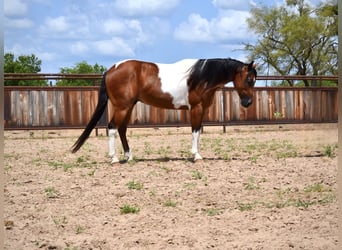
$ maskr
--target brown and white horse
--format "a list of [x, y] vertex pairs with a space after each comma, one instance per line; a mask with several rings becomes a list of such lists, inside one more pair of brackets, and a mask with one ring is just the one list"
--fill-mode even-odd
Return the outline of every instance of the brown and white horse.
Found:
[[257, 75], [253, 62], [246, 64], [234, 59], [185, 59], [172, 64], [163, 64], [133, 60], [129, 60], [118, 63], [111, 67], [103, 76], [99, 94], [98, 104], [90, 121], [81, 135], [73, 146], [71, 151], [74, 153], [79, 150], [86, 140], [102, 115], [107, 105], [108, 98], [111, 102], [113, 110], [111, 119], [108, 125], [109, 143], [109, 154], [112, 159], [112, 163], [120, 162], [115, 150], [115, 136], [118, 131], [124, 151], [124, 155], [128, 160], [132, 160], [132, 154], [126, 138], [127, 127], [133, 108], [138, 101], [161, 108], [170, 109], [186, 109], [190, 110], [191, 125], [192, 131], [192, 147], [191, 151], [195, 161], [203, 158], [199, 153], [199, 139], [203, 115], [212, 102], [215, 91], [223, 87], [227, 83], [233, 81], [234, 86], [238, 93], [241, 101], [241, 106], [248, 107], [252, 104], [253, 98], [253, 88], [255, 84]]

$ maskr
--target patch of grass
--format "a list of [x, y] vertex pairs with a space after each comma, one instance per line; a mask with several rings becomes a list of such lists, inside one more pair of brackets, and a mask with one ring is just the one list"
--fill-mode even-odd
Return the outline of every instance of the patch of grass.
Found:
[[319, 183], [314, 183], [316, 184], [310, 185], [304, 188], [304, 192], [323, 192], [324, 190], [324, 189], [323, 185]]
[[224, 155], [222, 156], [224, 161], [231, 161], [232, 159], [228, 153], [226, 152], [222, 154]]
[[48, 165], [52, 167], [56, 170], [59, 168], [61, 168], [66, 172], [72, 169], [77, 167], [80, 168], [92, 168], [94, 164], [98, 163], [95, 161], [91, 161], [87, 158], [83, 156], [79, 156], [74, 163], [65, 162], [53, 161], [48, 161]]
[[170, 199], [169, 199], [165, 201], [164, 204], [165, 207], [176, 207], [178, 203], [177, 202]]
[[127, 185], [129, 189], [140, 190], [143, 188], [143, 183], [139, 182], [139, 181], [137, 182], [134, 180], [130, 181], [127, 183]]
[[[134, 156], [133, 155], [133, 159], [126, 162], [128, 163], [130, 167], [133, 167], [136, 163], [137, 165], [138, 161], [136, 157]], [[126, 160], [124, 157], [123, 160]]]
[[63, 250], [78, 250], [78, 247], [67, 247]]
[[32, 160], [31, 163], [37, 167], [40, 167], [41, 165], [41, 163], [42, 159], [40, 158], [36, 158]]
[[79, 225], [77, 226], [76, 227], [75, 232], [77, 233], [75, 234], [79, 234], [83, 233], [85, 229], [83, 229], [85, 228]]
[[88, 176], [94, 176], [96, 170], [94, 169], [95, 170], [91, 170], [88, 174]]
[[203, 138], [201, 139], [203, 149], [210, 151], [222, 157], [224, 161], [229, 161], [234, 158], [243, 157], [247, 154], [249, 159], [252, 163], [256, 163], [261, 155], [265, 156], [274, 157], [278, 159], [284, 158], [295, 157], [299, 155], [298, 149], [290, 142], [286, 140], [278, 140], [274, 138], [268, 141], [261, 142], [254, 138], [250, 138], [247, 140], [244, 138], [229, 138], [223, 139], [221, 138], [217, 139]]
[[154, 152], [153, 151], [151, 147], [151, 144], [147, 142], [144, 142], [144, 152], [146, 155], [150, 155]]
[[247, 211], [252, 210], [255, 206], [255, 204], [253, 203], [249, 203], [237, 202], [238, 208], [240, 211]]
[[274, 112], [274, 117], [276, 120], [282, 118], [283, 118], [283, 114], [281, 112], [277, 111]]
[[303, 200], [302, 199], [298, 199], [296, 200], [291, 200], [289, 201], [290, 205], [292, 204], [293, 206], [298, 207], [308, 208], [311, 205], [315, 204], [315, 202]]
[[63, 163], [56, 161], [49, 161], [48, 164], [49, 166], [53, 167], [54, 170], [57, 170], [59, 168], [63, 168], [63, 169], [65, 172], [73, 168], [74, 166], [73, 164], [67, 163]]
[[195, 180], [199, 180], [203, 178], [204, 176], [204, 174], [200, 172], [200, 171], [196, 169], [197, 170], [193, 170], [192, 172], [192, 176]]
[[155, 190], [151, 190], [149, 193], [150, 196], [152, 197], [156, 196], [156, 191]]
[[317, 203], [323, 205], [335, 202], [336, 201], [336, 197], [333, 193], [329, 193], [327, 194], [326, 194], [317, 201]]
[[[307, 209], [309, 207], [315, 205], [324, 205], [332, 203], [336, 201], [336, 196], [330, 187], [324, 185], [319, 183], [315, 183], [307, 186], [301, 190], [297, 188], [287, 188], [283, 190], [280, 189], [275, 192], [277, 198], [267, 201], [257, 200], [250, 202], [237, 202], [239, 211], [246, 211], [251, 210], [256, 207], [279, 208], [279, 209], [292, 206], [295, 207]], [[254, 184], [255, 181], [250, 180], [245, 186], [252, 189], [255, 189]]]
[[53, 187], [48, 187], [44, 189], [45, 193], [45, 194], [47, 198], [56, 198], [58, 197], [58, 193], [56, 189]]
[[63, 217], [58, 218], [60, 217], [52, 217], [52, 219], [55, 225], [59, 227], [59, 226], [64, 227], [68, 222], [66, 216], [61, 216]]
[[252, 175], [250, 178], [249, 176], [248, 182], [244, 184], [246, 190], [255, 190], [260, 188], [258, 183], [256, 182], [254, 177]]
[[252, 163], [256, 163], [258, 158], [258, 156], [254, 155], [249, 158], [251, 162]]
[[191, 158], [192, 156], [192, 155], [189, 149], [181, 149], [176, 152], [181, 156], [179, 157], [186, 158]]
[[65, 172], [66, 172], [74, 167], [73, 165], [68, 163], [64, 163], [63, 165], [62, 163], [62, 167]]
[[278, 191], [277, 194], [280, 200], [275, 203], [276, 208], [281, 208], [291, 206], [307, 208], [312, 205], [316, 205], [318, 204], [322, 205], [334, 202], [336, 200], [336, 196], [332, 193], [332, 189], [323, 185], [319, 183], [315, 183], [307, 186], [301, 191], [297, 189], [291, 190], [292, 189], [287, 189], [283, 191]]
[[169, 156], [167, 156], [171, 154], [171, 146], [167, 145], [169, 146], [163, 147], [165, 146], [161, 146], [157, 151], [157, 152], [162, 158], [169, 159]]
[[335, 152], [334, 154], [335, 149], [339, 146], [336, 144], [332, 146], [330, 145], [328, 145], [324, 146], [324, 150], [323, 152], [324, 156], [326, 156], [330, 158], [334, 158], [335, 156]]
[[86, 158], [85, 160], [84, 156], [81, 156], [77, 158], [76, 163], [81, 163], [86, 162]]
[[209, 208], [205, 210], [206, 214], [209, 216], [214, 216], [219, 215], [223, 213], [223, 210], [221, 209], [213, 208]]
[[185, 183], [183, 186], [184, 188], [189, 190], [194, 189], [197, 185], [197, 183], [195, 182], [191, 182], [189, 183]]
[[127, 214], [132, 213], [134, 214], [139, 212], [141, 210], [138, 207], [126, 204], [121, 207], [120, 208], [120, 213], [123, 214]]

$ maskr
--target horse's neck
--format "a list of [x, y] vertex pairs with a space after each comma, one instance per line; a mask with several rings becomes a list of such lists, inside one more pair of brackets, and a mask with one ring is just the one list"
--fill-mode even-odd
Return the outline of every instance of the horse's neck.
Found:
[[219, 84], [212, 87], [206, 87], [205, 85], [199, 86], [192, 90], [190, 90], [189, 95], [189, 101], [191, 105], [194, 105], [194, 103], [201, 103], [202, 107], [205, 109], [209, 107], [212, 104], [214, 96], [216, 92], [217, 91], [223, 88], [225, 84], [223, 83], [221, 84]]

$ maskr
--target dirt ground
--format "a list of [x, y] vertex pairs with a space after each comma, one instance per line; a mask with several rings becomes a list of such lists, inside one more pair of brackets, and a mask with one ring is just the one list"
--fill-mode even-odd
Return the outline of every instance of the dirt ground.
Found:
[[[108, 142], [104, 130], [100, 130], [100, 137], [93, 134], [79, 152], [71, 154], [69, 150], [82, 130], [34, 131], [4, 131], [5, 170], [5, 201], [4, 205], [5, 235], [5, 249], [203, 249], [335, 249], [338, 243], [337, 206], [336, 196], [337, 188], [337, 124], [308, 124], [306, 125], [238, 126], [227, 127], [227, 133], [222, 133], [222, 127], [205, 127], [201, 139], [201, 153], [205, 160], [193, 164], [190, 153], [191, 141], [190, 128], [128, 129], [128, 139], [134, 155], [133, 162], [110, 165], [107, 153]], [[116, 147], [121, 151], [121, 143]]]

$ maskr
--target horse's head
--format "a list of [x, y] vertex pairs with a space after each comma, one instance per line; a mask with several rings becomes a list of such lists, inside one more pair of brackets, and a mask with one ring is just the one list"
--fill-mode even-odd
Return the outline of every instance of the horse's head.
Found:
[[249, 64], [245, 64], [242, 68], [240, 68], [234, 78], [234, 85], [239, 95], [241, 101], [241, 105], [244, 107], [248, 107], [252, 104], [253, 100], [253, 89], [256, 81], [257, 73], [255, 68], [256, 66], [253, 61]]

